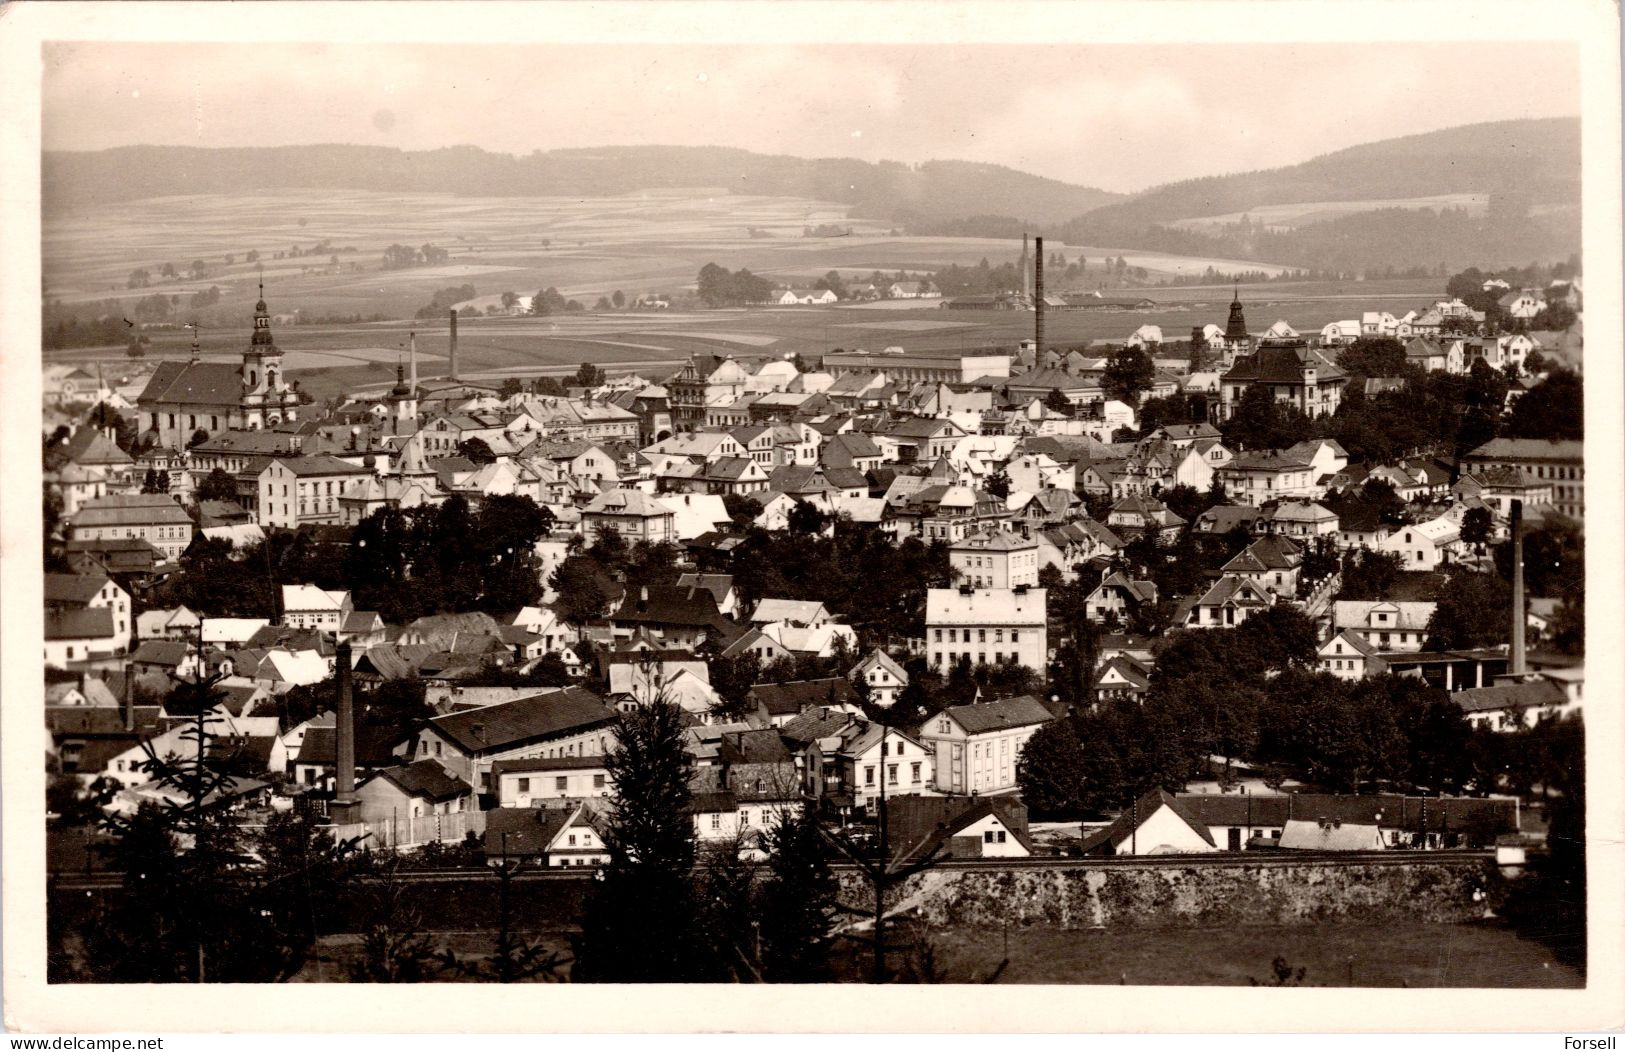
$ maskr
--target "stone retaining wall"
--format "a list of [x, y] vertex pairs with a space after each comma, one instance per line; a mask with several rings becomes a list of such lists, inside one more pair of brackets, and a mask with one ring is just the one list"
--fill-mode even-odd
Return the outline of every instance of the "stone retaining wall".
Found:
[[[1027, 925], [1071, 928], [1187, 925], [1192, 927], [1244, 923], [1286, 925], [1344, 921], [1366, 923], [1401, 919], [1415, 923], [1457, 923], [1481, 916], [1499, 878], [1490, 859], [1477, 855], [1384, 861], [1329, 860], [1208, 863], [1202, 860], [1059, 862], [1052, 866], [980, 864], [937, 868], [914, 875], [888, 895], [888, 907], [909, 906], [929, 927]], [[837, 870], [843, 903], [861, 910], [873, 909], [872, 887], [855, 868]]]

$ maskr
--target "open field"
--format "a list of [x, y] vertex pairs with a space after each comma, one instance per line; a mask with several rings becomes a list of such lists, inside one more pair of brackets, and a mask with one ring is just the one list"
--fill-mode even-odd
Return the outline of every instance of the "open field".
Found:
[[[1273, 981], [1272, 960], [1281, 956], [1293, 969], [1305, 967], [1304, 986], [1504, 988], [1584, 988], [1584, 978], [1577, 970], [1558, 961], [1547, 948], [1497, 924], [1464, 925], [1321, 925], [1290, 927], [1181, 928], [1067, 931], [1050, 928], [1012, 929], [1008, 934], [1008, 965], [998, 970], [1006, 955], [1003, 931], [986, 929], [934, 933], [930, 938], [936, 967], [945, 971], [944, 982], [984, 983], [997, 974], [996, 982], [1110, 985], [1249, 985], [1249, 980]], [[835, 960], [841, 978], [862, 979], [869, 965], [868, 947], [848, 941]]]
[[[203, 311], [205, 325], [249, 311], [263, 276], [272, 310], [315, 317], [347, 316], [408, 318], [441, 287], [471, 283], [479, 296], [531, 293], [550, 286], [589, 305], [618, 289], [632, 295], [692, 288], [699, 268], [709, 262], [759, 273], [785, 283], [805, 283], [833, 269], [851, 277], [991, 262], [1013, 261], [1021, 250], [1014, 241], [894, 236], [881, 224], [849, 218], [846, 206], [797, 198], [755, 197], [702, 188], [598, 198], [466, 198], [443, 194], [388, 194], [352, 191], [288, 191], [265, 195], [168, 197], [136, 201], [45, 219], [42, 246], [46, 298], [67, 306], [161, 294], [182, 297], [181, 314], [189, 319], [188, 296], [213, 285], [221, 289], [220, 305]], [[1045, 248], [1097, 261], [1119, 255], [1156, 278], [1206, 269], [1279, 271], [1269, 263], [1180, 257], [1125, 248], [1076, 246], [1053, 241]], [[383, 248], [396, 243], [417, 247], [430, 242], [452, 253], [443, 265], [386, 270], [381, 267]], [[804, 237], [803, 228], [824, 224], [852, 229], [850, 236]], [[150, 271], [151, 285], [131, 291], [127, 278], [138, 267]], [[163, 264], [172, 263], [181, 277], [161, 280]], [[203, 278], [188, 275], [193, 261], [205, 263]], [[245, 258], [252, 249], [260, 254], [257, 266]]]
[[1243, 212], [1183, 219], [1168, 224], [1175, 227], [1198, 230], [1234, 225], [1245, 215], [1255, 224], [1261, 224], [1276, 230], [1285, 230], [1365, 212], [1383, 209], [1432, 210], [1463, 209], [1472, 214], [1481, 214], [1487, 209], [1490, 195], [1486, 193], [1456, 193], [1421, 197], [1343, 201], [1324, 201], [1260, 206]]
[[[834, 348], [877, 349], [895, 345], [918, 351], [974, 350], [989, 347], [1009, 348], [1033, 333], [1033, 315], [1025, 311], [948, 311], [937, 301], [890, 301], [897, 309], [880, 312], [849, 306], [670, 312], [597, 312], [545, 317], [463, 319], [459, 324], [459, 374], [471, 379], [568, 373], [587, 360], [614, 372], [634, 370], [663, 378], [691, 353], [750, 355], [820, 355]], [[448, 350], [446, 321], [320, 325], [278, 325], [274, 329], [278, 344], [288, 355], [289, 372], [317, 399], [342, 391], [366, 392], [392, 384], [394, 359], [404, 354], [409, 332], [416, 329], [420, 377], [440, 376]], [[1437, 298], [1437, 279], [1397, 280], [1376, 282], [1263, 284], [1240, 289], [1251, 327], [1258, 332], [1281, 317], [1306, 334], [1365, 309], [1388, 309], [1397, 314]], [[1052, 346], [1086, 345], [1095, 340], [1122, 340], [1142, 324], [1159, 324], [1169, 340], [1187, 337], [1192, 326], [1225, 323], [1232, 289], [1226, 286], [1143, 291], [1164, 306], [1141, 313], [1050, 312], [1046, 320], [1047, 339]], [[242, 313], [227, 328], [205, 329], [199, 340], [204, 358], [234, 359], [248, 342], [250, 314]], [[121, 349], [82, 349], [49, 354], [48, 361], [103, 362], [112, 373], [129, 369]], [[147, 361], [187, 355], [191, 337], [185, 330], [154, 331]]]

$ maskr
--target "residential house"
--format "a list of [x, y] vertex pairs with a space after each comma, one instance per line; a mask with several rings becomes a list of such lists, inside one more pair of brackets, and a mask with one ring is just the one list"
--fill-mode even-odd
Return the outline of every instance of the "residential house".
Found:
[[950, 566], [966, 581], [978, 588], [1005, 589], [1022, 585], [1037, 587], [1039, 570], [1038, 543], [1024, 526], [1020, 533], [1000, 528], [968, 535], [951, 543], [949, 550]]
[[1091, 685], [1097, 703], [1121, 700], [1141, 701], [1149, 690], [1150, 682], [1150, 669], [1147, 664], [1127, 655], [1119, 654], [1105, 659], [1094, 674]]
[[1253, 615], [1274, 606], [1274, 598], [1251, 579], [1241, 576], [1223, 576], [1187, 608], [1183, 624], [1186, 628], [1228, 628], [1237, 626]]
[[713, 594], [704, 588], [653, 584], [643, 586], [635, 593], [628, 591], [618, 609], [609, 617], [617, 640], [630, 640], [635, 633], [644, 632], [664, 646], [691, 649], [710, 640], [719, 640], [723, 645], [734, 642], [740, 630], [719, 612]]
[[507, 864], [509, 860], [534, 859], [550, 869], [595, 867], [609, 863], [609, 854], [605, 845], [602, 813], [586, 804], [577, 804], [571, 807], [543, 809], [498, 808], [488, 812], [484, 834], [484, 850], [490, 865]]
[[904, 863], [930, 859], [1027, 858], [1037, 853], [1028, 831], [1026, 806], [1012, 797], [907, 796], [888, 803], [888, 825], [894, 858]]
[[1379, 660], [1374, 660], [1379, 653], [1375, 646], [1367, 642], [1363, 636], [1345, 627], [1337, 631], [1317, 649], [1318, 668], [1322, 671], [1346, 680], [1355, 681], [1385, 671], [1385, 665]]
[[1289, 453], [1261, 452], [1240, 455], [1216, 472], [1217, 479], [1224, 487], [1228, 498], [1239, 502], [1256, 506], [1288, 498], [1314, 498], [1317, 494], [1314, 484], [1317, 477], [1309, 461]]
[[1387, 539], [1378, 546], [1378, 550], [1394, 553], [1400, 557], [1402, 569], [1412, 571], [1433, 571], [1459, 554], [1462, 548], [1459, 525], [1446, 515], [1426, 522], [1395, 527]]
[[66, 535], [70, 542], [145, 540], [169, 560], [177, 560], [191, 542], [195, 527], [191, 516], [171, 496], [160, 494], [120, 494], [88, 499], [67, 521]]
[[651, 543], [674, 542], [678, 539], [675, 530], [675, 513], [665, 504], [636, 490], [616, 489], [599, 494], [580, 514], [583, 535], [595, 539], [608, 530], [615, 530], [629, 545], [643, 540]]
[[1022, 749], [1038, 728], [1055, 719], [1055, 715], [1035, 697], [1025, 695], [1004, 700], [949, 707], [927, 721], [921, 732], [921, 742], [933, 752], [936, 791], [947, 793], [989, 795], [1013, 792], [1017, 788], [1016, 769]]
[[1157, 585], [1151, 580], [1133, 580], [1121, 572], [1113, 572], [1103, 576], [1101, 582], [1085, 598], [1085, 607], [1091, 622], [1126, 621], [1131, 618], [1146, 604], [1156, 605], [1158, 597]]
[[1148, 536], [1160, 544], [1170, 544], [1176, 540], [1185, 520], [1155, 498], [1139, 494], [1130, 494], [1112, 505], [1105, 524], [1118, 536], [1127, 541], [1139, 536]]
[[[47, 613], [63, 612], [102, 608], [111, 613], [111, 638], [114, 652], [121, 653], [129, 648], [134, 632], [131, 597], [125, 589], [104, 574], [70, 574], [48, 573], [44, 577], [44, 608]], [[57, 629], [62, 630], [71, 627], [60, 622]], [[86, 620], [82, 628], [91, 628], [91, 620]]]
[[338, 499], [361, 477], [372, 474], [372, 470], [328, 455], [274, 458], [258, 473], [256, 519], [260, 526], [289, 529], [312, 524], [339, 524], [344, 516]]
[[794, 681], [783, 683], [759, 683], [752, 686], [746, 697], [749, 708], [755, 711], [755, 723], [775, 728], [782, 727], [807, 710], [819, 708], [858, 711], [858, 696], [847, 678], [837, 676], [824, 679]]
[[1269, 596], [1290, 599], [1295, 596], [1303, 560], [1303, 549], [1291, 539], [1276, 533], [1259, 538], [1221, 567], [1221, 573], [1226, 577], [1237, 577], [1249, 580]]
[[325, 590], [312, 585], [282, 585], [282, 624], [294, 628], [315, 629], [331, 634], [337, 634], [353, 610], [349, 590]]
[[1219, 850], [1206, 822], [1193, 811], [1186, 800], [1157, 788], [1140, 797], [1117, 820], [1085, 837], [1080, 847], [1083, 854], [1107, 856], [1205, 854]]
[[1436, 606], [1432, 601], [1338, 600], [1333, 603], [1333, 633], [1339, 633], [1345, 630], [1357, 635], [1378, 652], [1417, 652], [1422, 650], [1426, 639], [1428, 623]]
[[1220, 391], [1219, 420], [1227, 420], [1232, 416], [1244, 393], [1253, 386], [1263, 386], [1277, 402], [1294, 406], [1312, 418], [1329, 415], [1336, 411], [1348, 381], [1347, 373], [1321, 352], [1300, 341], [1261, 345], [1254, 354], [1241, 357], [1223, 374]]
[[958, 588], [928, 589], [925, 624], [927, 656], [931, 666], [945, 672], [963, 657], [976, 664], [997, 663], [1008, 660], [1041, 671], [1048, 666], [1046, 607], [1047, 593], [1044, 588], [979, 589], [968, 585]]
[[884, 708], [893, 704], [910, 681], [907, 673], [901, 665], [882, 650], [877, 648], [851, 669], [847, 676], [855, 682], [861, 680], [866, 686], [869, 700], [874, 704]]

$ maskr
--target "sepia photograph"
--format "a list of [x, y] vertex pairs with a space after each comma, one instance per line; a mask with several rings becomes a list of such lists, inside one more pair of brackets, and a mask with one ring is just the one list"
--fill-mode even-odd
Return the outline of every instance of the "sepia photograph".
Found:
[[[493, 22], [471, 37], [450, 6], [423, 5], [415, 34], [338, 33], [289, 5], [262, 4], [213, 37], [193, 19], [99, 34], [78, 21], [41, 34], [33, 64], [38, 293], [9, 281], [5, 375], [38, 374], [40, 476], [7, 488], [8, 526], [40, 504], [38, 555], [8, 537], [7, 674], [35, 692], [7, 697], [7, 875], [29, 869], [42, 957], [19, 965], [52, 991], [152, 984], [801, 984], [1493, 991], [1499, 999], [1599, 989], [1599, 857], [1619, 861], [1618, 448], [1619, 405], [1587, 416], [1587, 365], [1618, 402], [1618, 214], [1589, 214], [1595, 192], [1618, 199], [1618, 167], [1592, 169], [1582, 144], [1618, 142], [1618, 67], [1599, 81], [1577, 27], [1619, 24], [1586, 4], [1563, 5], [1551, 32], [1462, 39], [1385, 24], [1357, 38], [1276, 36], [1256, 14], [1214, 40], [1140, 16], [1133, 36], [1086, 4], [1013, 7], [1011, 35], [985, 5], [898, 5], [899, 16], [990, 22], [927, 34], [713, 36], [677, 16], [764, 26], [767, 5], [601, 5], [613, 24], [684, 27], [589, 40], [592, 10], [559, 4], [572, 29], [499, 34], [496, 17], [545, 22], [547, 5], [470, 5]], [[1587, 556], [1601, 666], [1587, 694]], [[788, 4], [798, 27], [858, 9]], [[1602, 324], [1603, 362], [1585, 360], [1586, 321]], [[1582, 122], [1597, 84], [1611, 128]], [[777, 1028], [701, 1015], [697, 1029]], [[348, 4], [347, 26], [391, 12]]]

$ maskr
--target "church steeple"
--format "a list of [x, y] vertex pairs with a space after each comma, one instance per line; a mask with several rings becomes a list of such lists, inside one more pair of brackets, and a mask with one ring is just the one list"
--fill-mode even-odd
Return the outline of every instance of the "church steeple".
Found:
[[275, 352], [274, 340], [270, 328], [270, 317], [264, 295], [263, 280], [259, 284], [259, 298], [255, 306], [254, 326], [250, 345], [257, 353]]
[[1231, 304], [1224, 338], [1227, 343], [1233, 344], [1242, 343], [1248, 340], [1249, 336], [1241, 302], [1239, 298], [1239, 279], [1236, 284], [1233, 300]]

